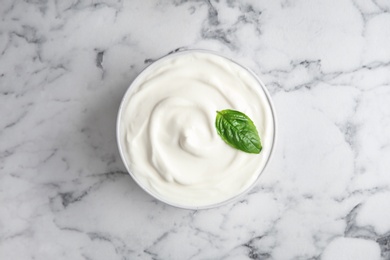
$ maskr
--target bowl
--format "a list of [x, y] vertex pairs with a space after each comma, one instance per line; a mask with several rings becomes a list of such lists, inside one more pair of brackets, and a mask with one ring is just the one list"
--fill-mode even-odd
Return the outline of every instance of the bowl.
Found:
[[[155, 198], [174, 207], [196, 210], [217, 207], [238, 200], [256, 185], [262, 172], [266, 169], [272, 155], [276, 140], [276, 118], [271, 98], [264, 84], [250, 69], [215, 52], [204, 50], [186, 50], [169, 54], [157, 60], [144, 69], [131, 84], [122, 98], [117, 117], [117, 142], [121, 158], [127, 170], [137, 184], [146, 192]], [[233, 109], [249, 115], [258, 129], [264, 147], [259, 155], [249, 154], [236, 150], [223, 142], [216, 132], [214, 123], [216, 110]]]

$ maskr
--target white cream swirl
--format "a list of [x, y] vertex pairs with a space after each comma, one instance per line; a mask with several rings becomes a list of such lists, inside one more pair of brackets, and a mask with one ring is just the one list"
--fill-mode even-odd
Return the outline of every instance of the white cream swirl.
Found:
[[[254, 183], [267, 161], [273, 146], [274, 134], [274, 118], [267, 96], [254, 76], [237, 64], [220, 56], [203, 52], [185, 52], [166, 57], [150, 66], [134, 81], [124, 99], [119, 117], [119, 143], [125, 163], [136, 181], [145, 189], [156, 197], [170, 204], [190, 208], [203, 207], [224, 201], [237, 195]], [[233, 109], [241, 111], [250, 117], [257, 127], [264, 148], [260, 154], [250, 154], [231, 148], [218, 136], [215, 127], [216, 110]]]

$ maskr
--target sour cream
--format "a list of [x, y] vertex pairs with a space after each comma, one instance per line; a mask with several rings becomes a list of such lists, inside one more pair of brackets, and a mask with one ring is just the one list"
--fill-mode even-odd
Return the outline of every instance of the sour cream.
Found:
[[[229, 59], [203, 51], [188, 51], [170, 55], [156, 62], [143, 71], [130, 86], [122, 102], [118, 118], [118, 143], [122, 158], [128, 170], [136, 182], [145, 190], [158, 199], [172, 205], [185, 208], [206, 208], [229, 200], [244, 192], [254, 184], [268, 161], [274, 144], [275, 122], [272, 106], [269, 96], [262, 84], [251, 72]], [[215, 126], [216, 111], [230, 109], [241, 111], [250, 117], [257, 128], [263, 147], [261, 154], [249, 154], [233, 148], [226, 144], [217, 133]]]

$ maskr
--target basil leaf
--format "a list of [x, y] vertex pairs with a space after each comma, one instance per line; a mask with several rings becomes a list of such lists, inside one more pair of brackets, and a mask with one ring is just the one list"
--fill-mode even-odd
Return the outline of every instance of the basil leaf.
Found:
[[234, 148], [238, 149], [245, 152], [250, 153], [259, 154], [262, 149], [261, 141], [256, 128], [251, 119], [243, 113], [235, 110], [225, 109], [227, 110], [217, 111], [217, 114], [215, 122], [215, 126], [219, 135], [226, 143]]

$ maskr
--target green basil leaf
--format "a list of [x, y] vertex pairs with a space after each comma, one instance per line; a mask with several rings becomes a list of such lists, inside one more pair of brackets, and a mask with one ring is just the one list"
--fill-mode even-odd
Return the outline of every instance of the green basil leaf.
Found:
[[262, 149], [261, 141], [256, 128], [254, 124], [250, 118], [243, 113], [235, 110], [225, 109], [227, 110], [217, 111], [217, 117], [216, 115], [215, 126], [217, 131], [220, 136], [226, 143], [234, 148], [238, 149], [245, 152], [250, 153], [259, 154]]

